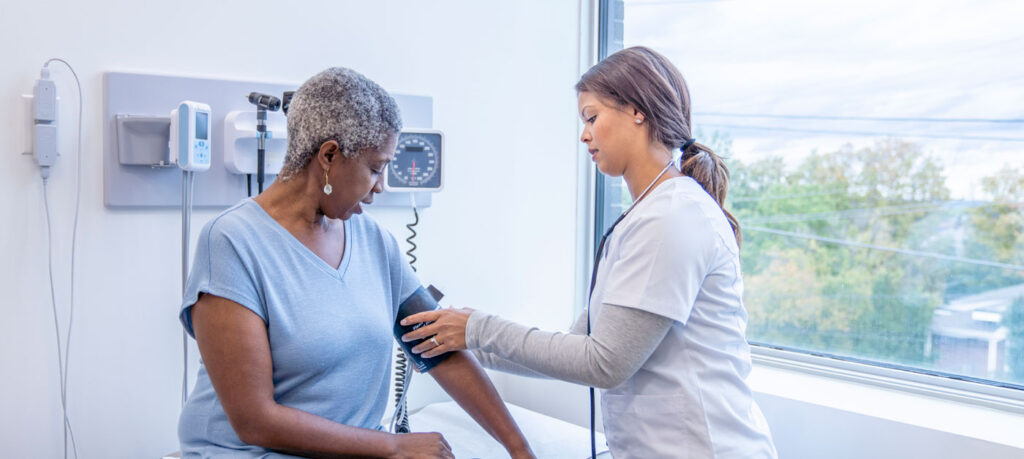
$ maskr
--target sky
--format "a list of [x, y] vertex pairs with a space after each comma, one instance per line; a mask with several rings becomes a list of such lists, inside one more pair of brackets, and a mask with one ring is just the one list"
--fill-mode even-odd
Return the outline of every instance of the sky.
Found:
[[979, 180], [1007, 166], [1024, 172], [1024, 1], [920, 1], [685, 0], [625, 0], [624, 45], [647, 45], [668, 56], [684, 74], [691, 92], [694, 125], [702, 132], [726, 132], [733, 140], [732, 157], [745, 161], [780, 154], [793, 163], [812, 151], [830, 152], [849, 142], [858, 149], [890, 134], [917, 143], [946, 166], [948, 184], [954, 199], [985, 199]]

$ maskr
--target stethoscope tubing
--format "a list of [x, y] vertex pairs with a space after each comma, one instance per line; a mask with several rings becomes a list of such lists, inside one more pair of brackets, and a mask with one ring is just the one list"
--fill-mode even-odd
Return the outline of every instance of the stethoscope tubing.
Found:
[[[644, 190], [625, 212], [618, 217], [603, 235], [598, 247], [592, 272], [589, 292], [588, 296], [587, 319], [587, 336], [591, 334], [590, 301], [595, 287], [598, 270], [604, 251], [605, 244], [615, 228], [636, 206], [649, 192], [674, 163], [674, 159], [670, 161], [648, 186]], [[593, 387], [589, 387], [590, 399], [590, 416], [591, 458], [596, 459], [595, 416], [595, 391]]]

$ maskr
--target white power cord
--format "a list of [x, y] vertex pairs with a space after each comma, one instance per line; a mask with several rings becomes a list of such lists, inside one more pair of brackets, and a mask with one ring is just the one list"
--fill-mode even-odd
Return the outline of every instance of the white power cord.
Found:
[[[193, 171], [183, 170], [182, 173], [182, 287], [183, 295], [187, 287], [187, 280], [189, 268], [189, 252], [190, 233], [192, 209], [192, 203], [194, 192], [194, 181], [195, 177]], [[183, 354], [183, 368], [181, 401], [182, 409], [186, 405], [188, 394], [188, 336], [184, 328], [182, 332]]]
[[[396, 392], [401, 391], [395, 406], [395, 410], [388, 428], [390, 433], [400, 433], [397, 428], [402, 427], [402, 433], [409, 433], [407, 399], [411, 382], [412, 370], [408, 365], [410, 360], [399, 346], [397, 350], [396, 377]], [[409, 258], [410, 267], [416, 272], [415, 263], [417, 259], [414, 253], [417, 247], [413, 239], [418, 235], [414, 228], [419, 222], [415, 198], [415, 192], [409, 192], [410, 204], [414, 214], [415, 222], [406, 225], [411, 234], [406, 240], [411, 247], [406, 253]]]
[[[43, 194], [47, 228], [48, 268], [51, 300], [55, 329], [55, 335], [57, 339], [58, 367], [60, 386], [60, 393], [63, 418], [64, 442], [64, 455], [67, 459], [67, 439], [70, 433], [73, 450], [77, 459], [77, 450], [71, 425], [67, 412], [66, 375], [66, 351], [62, 352], [61, 347], [61, 334], [58, 321], [58, 314], [56, 304], [55, 289], [53, 271], [52, 244], [52, 227], [47, 192], [47, 185], [48, 179], [43, 179]], [[69, 318], [68, 333], [68, 342], [70, 338], [71, 321]]]
[[53, 311], [58, 357], [58, 364], [64, 435], [63, 441], [65, 459], [68, 457], [68, 439], [70, 435], [72, 451], [76, 459], [78, 458], [77, 448], [68, 411], [68, 381], [71, 334], [74, 316], [74, 293], [75, 261], [81, 192], [82, 172], [82, 163], [81, 159], [83, 98], [80, 80], [73, 68], [67, 61], [57, 58], [52, 58], [45, 62], [42, 72], [44, 78], [48, 78], [50, 62], [59, 62], [65, 65], [70, 71], [74, 77], [78, 92], [78, 123], [76, 161], [77, 170], [76, 197], [72, 239], [70, 274], [70, 293], [69, 316], [63, 352], [61, 350], [61, 336], [58, 318], [53, 271], [52, 246], [52, 227], [48, 199], [47, 186], [49, 173], [48, 166], [44, 166], [41, 172], [43, 176], [43, 195], [47, 226], [48, 254], [48, 266], [52, 309]]

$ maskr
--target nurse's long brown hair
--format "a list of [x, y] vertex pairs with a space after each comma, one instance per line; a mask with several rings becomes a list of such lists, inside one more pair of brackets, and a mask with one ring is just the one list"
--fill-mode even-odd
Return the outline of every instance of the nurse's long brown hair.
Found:
[[690, 96], [684, 79], [676, 67], [664, 56], [646, 47], [631, 47], [612, 54], [588, 70], [576, 85], [577, 92], [589, 91], [623, 106], [630, 106], [644, 114], [652, 139], [665, 145], [671, 150], [679, 149], [689, 144], [683, 153], [680, 168], [681, 172], [697, 181], [719, 205], [731, 226], [738, 245], [742, 242], [739, 221], [723, 207], [728, 187], [729, 171], [721, 158], [705, 145], [692, 141]]

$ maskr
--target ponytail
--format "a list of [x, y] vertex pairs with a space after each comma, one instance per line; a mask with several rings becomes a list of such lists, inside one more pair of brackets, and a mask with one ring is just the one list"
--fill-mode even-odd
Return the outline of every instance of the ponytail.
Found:
[[682, 147], [683, 153], [680, 168], [681, 172], [697, 181], [719, 205], [731, 226], [738, 245], [741, 241], [740, 225], [735, 217], [723, 208], [728, 186], [729, 172], [722, 159], [706, 146], [694, 142], [691, 128], [690, 95], [684, 79], [678, 70], [667, 58], [653, 50], [645, 47], [630, 47], [610, 55], [587, 71], [576, 85], [577, 92], [590, 91], [624, 106], [630, 107], [645, 115], [644, 122], [647, 126], [651, 140], [659, 143], [670, 149]]
[[732, 228], [738, 246], [742, 245], [742, 239], [738, 220], [724, 208], [724, 204], [728, 189], [729, 171], [723, 160], [709, 148], [699, 143], [695, 143], [691, 140], [686, 143], [690, 145], [685, 148], [681, 159], [680, 170], [683, 174], [692, 178], [717, 202]]

